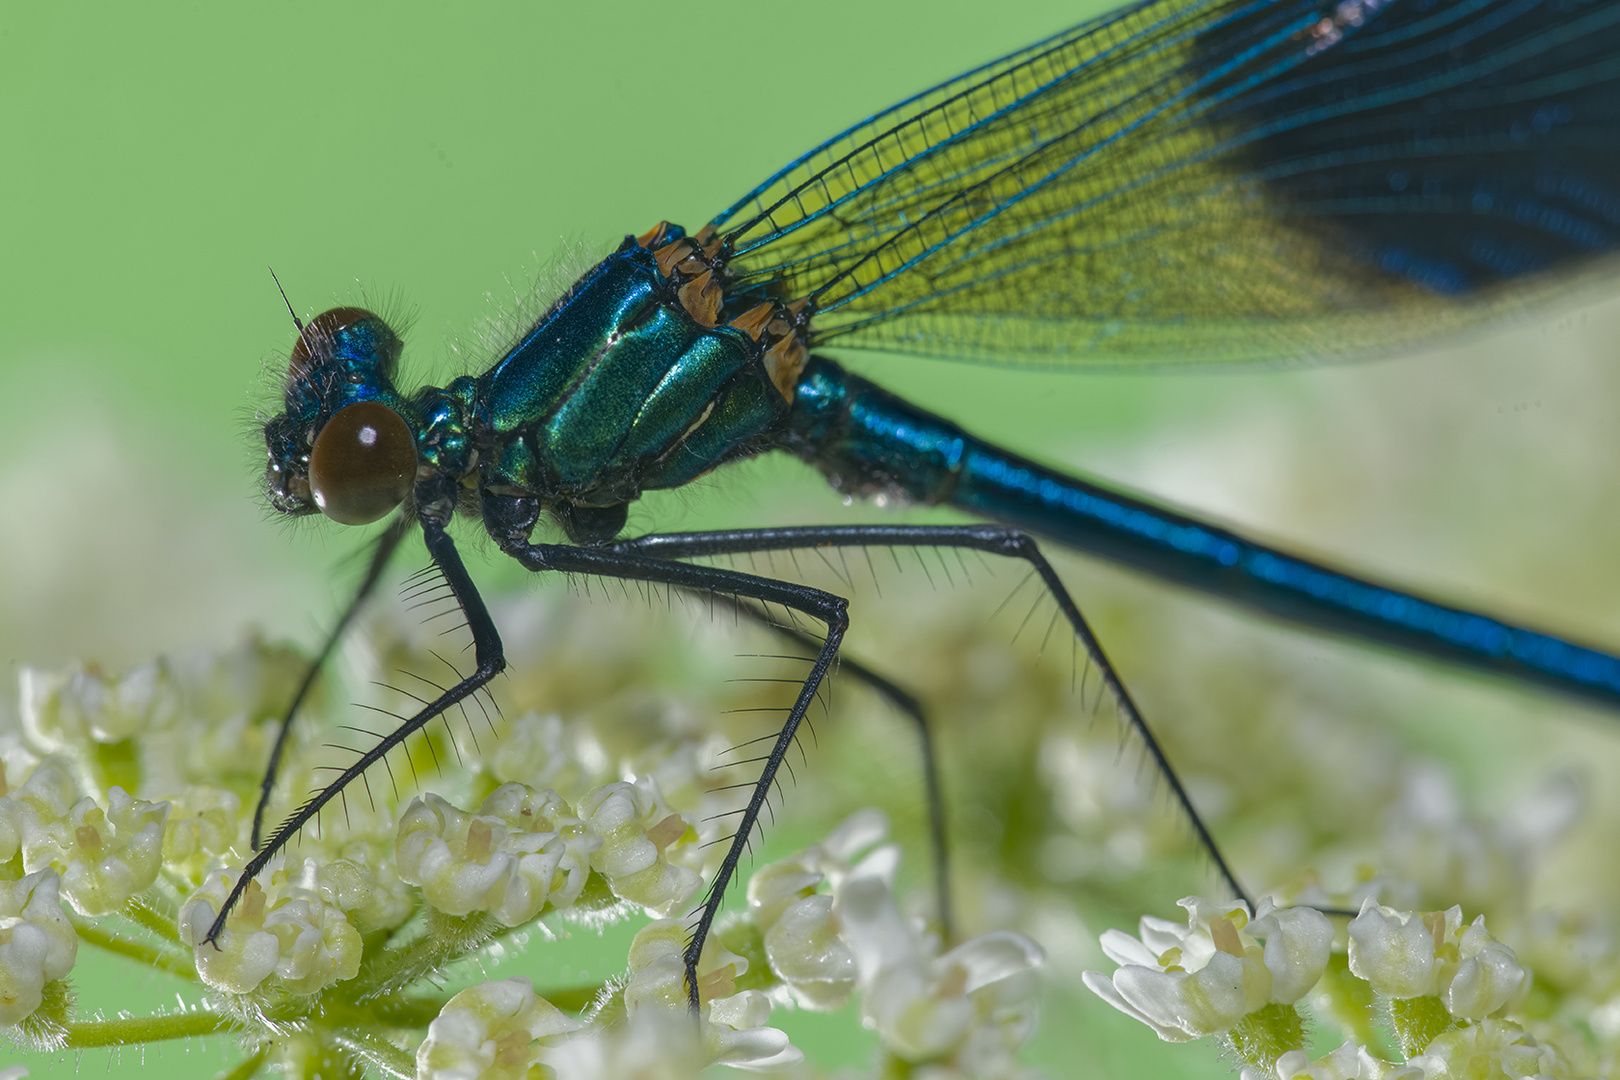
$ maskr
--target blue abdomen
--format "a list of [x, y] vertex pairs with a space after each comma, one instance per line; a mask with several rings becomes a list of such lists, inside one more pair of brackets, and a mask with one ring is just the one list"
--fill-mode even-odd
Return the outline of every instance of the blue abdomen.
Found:
[[1470, 612], [1297, 557], [1118, 490], [1055, 470], [1000, 449], [818, 356], [805, 368], [783, 445], [820, 469], [837, 488], [853, 494], [885, 493], [924, 504], [949, 505], [1151, 573], [1161, 579], [1200, 589], [1277, 617], [1573, 693], [1612, 706], [1620, 701], [1620, 661], [1598, 650]]

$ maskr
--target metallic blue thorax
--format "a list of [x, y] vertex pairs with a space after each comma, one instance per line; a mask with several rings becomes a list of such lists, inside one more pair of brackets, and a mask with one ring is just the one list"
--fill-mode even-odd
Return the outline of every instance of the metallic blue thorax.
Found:
[[788, 404], [765, 375], [758, 343], [732, 325], [703, 326], [683, 304], [668, 275], [661, 272], [650, 249], [628, 239], [620, 249], [586, 274], [495, 367], [478, 379], [476, 430], [489, 458], [483, 469], [483, 487], [496, 495], [535, 496], [549, 505], [610, 506], [633, 501], [642, 491], [680, 485], [744, 452], [783, 417]]

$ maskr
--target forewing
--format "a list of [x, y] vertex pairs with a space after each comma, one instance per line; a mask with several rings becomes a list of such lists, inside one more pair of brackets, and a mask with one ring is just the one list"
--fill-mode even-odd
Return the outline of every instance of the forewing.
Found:
[[813, 341], [998, 362], [1086, 366], [1325, 358], [1383, 350], [1537, 298], [1575, 278], [1603, 273], [1620, 236], [1620, 0], [1346, 0], [1342, 3], [1151, 0], [1024, 49], [883, 112], [803, 156], [714, 221], [733, 248], [732, 273], [740, 285], [816, 302]]

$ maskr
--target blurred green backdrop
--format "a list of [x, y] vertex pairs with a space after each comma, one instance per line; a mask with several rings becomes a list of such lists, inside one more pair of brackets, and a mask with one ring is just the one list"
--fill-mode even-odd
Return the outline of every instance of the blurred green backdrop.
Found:
[[[266, 268], [272, 265], [301, 314], [359, 300], [408, 317], [408, 368], [436, 380], [486, 361], [469, 345], [476, 322], [511, 307], [565, 242], [601, 250], [665, 217], [694, 227], [770, 170], [825, 135], [912, 91], [1107, 7], [1049, 3], [694, 3], [675, 5], [9, 5], [0, 17], [0, 654], [9, 668], [95, 657], [115, 668], [161, 652], [232, 638], [245, 623], [310, 642], [336, 605], [332, 569], [354, 538], [266, 523], [258, 486], [263, 450], [251, 428], [293, 335]], [[1520, 322], [1424, 355], [1312, 372], [1056, 377], [887, 358], [856, 359], [881, 380], [1026, 452], [1070, 463], [1377, 573], [1599, 641], [1620, 642], [1620, 576], [1613, 572], [1620, 415], [1616, 304]], [[1398, 713], [1425, 723], [1412, 737], [1462, 770], [1468, 790], [1487, 793], [1564, 761], [1613, 762], [1615, 738], [1576, 706], [1266, 627], [1103, 567], [1073, 567], [1081, 594], [1157, 608], [1193, 631], [1172, 642], [1128, 642], [1116, 656], [1150, 711], [1197, 695], [1174, 685], [1180, 648], [1275, 649], [1326, 680], [1346, 717]], [[849, 508], [795, 463], [759, 463], [697, 491], [650, 498], [631, 520], [637, 529], [875, 517], [872, 508]], [[1042, 1050], [1052, 1075], [1116, 1075], [1174, 1064], [1220, 1076], [1206, 1048], [1154, 1053], [1150, 1037], [1086, 1001], [1087, 1019]], [[1124, 1025], [1124, 1051], [1090, 1041]], [[112, 1075], [145, 1075], [134, 1055], [124, 1055]], [[516, 582], [515, 571], [490, 566], [480, 579]]]

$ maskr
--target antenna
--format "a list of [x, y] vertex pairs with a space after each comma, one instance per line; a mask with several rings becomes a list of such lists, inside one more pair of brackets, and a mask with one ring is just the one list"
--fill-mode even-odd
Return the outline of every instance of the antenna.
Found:
[[305, 325], [298, 317], [291, 304], [272, 267], [267, 266], [278, 291], [301, 337]]

